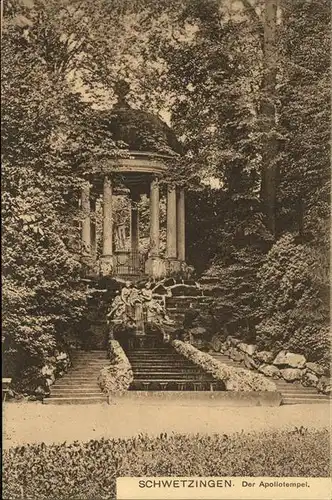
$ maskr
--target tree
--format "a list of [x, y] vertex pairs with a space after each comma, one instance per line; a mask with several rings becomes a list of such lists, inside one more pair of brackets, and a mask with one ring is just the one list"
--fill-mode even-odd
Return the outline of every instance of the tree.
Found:
[[14, 384], [20, 384], [26, 370], [33, 366], [41, 366], [52, 353], [66, 342], [66, 336], [80, 319], [85, 309], [85, 295], [78, 283], [80, 265], [71, 236], [80, 216], [78, 210], [74, 208], [72, 200], [68, 200], [68, 193], [78, 189], [82, 180], [73, 166], [67, 163], [61, 155], [59, 149], [58, 134], [63, 122], [64, 107], [60, 98], [64, 93], [63, 84], [59, 92], [58, 83], [46, 69], [43, 63], [36, 57], [32, 46], [26, 45], [24, 35], [16, 25], [7, 25], [3, 37], [2, 93], [3, 97], [2, 114], [3, 131], [2, 140], [2, 171], [3, 253], [3, 336], [5, 351], [5, 368], [14, 379]]
[[276, 157], [278, 150], [278, 144], [276, 134], [276, 87], [278, 63], [276, 34], [277, 32], [277, 12], [278, 0], [266, 0], [264, 11], [264, 33], [263, 56], [263, 64], [262, 93], [259, 117], [260, 117], [263, 135], [262, 162], [262, 172], [261, 195], [267, 220], [267, 226], [274, 237], [276, 232], [276, 197], [278, 177]]
[[279, 126], [283, 139], [280, 143], [277, 162], [280, 173], [280, 182], [278, 188], [278, 240], [268, 253], [266, 263], [259, 272], [262, 302], [261, 321], [257, 328], [259, 341], [262, 347], [270, 345], [304, 353], [308, 359], [328, 365], [329, 325], [329, 237], [330, 173], [329, 152], [330, 118], [329, 114], [330, 96], [330, 61], [328, 56], [331, 34], [330, 2], [302, 1], [293, 2], [285, 0], [282, 4], [282, 20], [280, 49], [283, 79], [278, 89], [279, 112]]
[[278, 90], [280, 128], [283, 139], [281, 143], [278, 164], [280, 171], [280, 183], [278, 191], [278, 204], [279, 234], [287, 227], [302, 238], [324, 247], [324, 253], [328, 245], [330, 174], [329, 148], [330, 122], [329, 110], [330, 96], [329, 86], [330, 70], [330, 61], [328, 55], [331, 19], [329, 2], [317, 2], [313, 1], [283, 2], [283, 17], [281, 54], [283, 63], [283, 80]]

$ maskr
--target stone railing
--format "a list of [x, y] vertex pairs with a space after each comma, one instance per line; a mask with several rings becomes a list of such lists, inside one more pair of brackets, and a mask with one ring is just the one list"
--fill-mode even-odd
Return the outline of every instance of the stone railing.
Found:
[[307, 361], [303, 355], [283, 350], [276, 354], [266, 350], [260, 352], [255, 344], [247, 344], [233, 337], [229, 336], [224, 343], [217, 338], [213, 339], [211, 346], [215, 352], [220, 352], [226, 355], [235, 361], [243, 363], [245, 367], [257, 371], [266, 376], [276, 379], [281, 378], [289, 382], [297, 381], [306, 386], [316, 387], [318, 391], [327, 394], [331, 392], [331, 381], [326, 370], [319, 364]]
[[264, 391], [273, 392], [277, 390], [275, 383], [261, 374], [248, 372], [248, 371], [241, 368], [236, 368], [230, 367], [220, 362], [207, 353], [200, 351], [189, 343], [186, 343], [179, 340], [173, 340], [172, 344], [176, 351], [188, 359], [201, 368], [206, 372], [211, 374], [216, 380], [223, 382], [226, 390], [229, 391], [241, 391], [245, 392], [258, 391]]
[[123, 349], [117, 340], [110, 340], [108, 348], [110, 364], [102, 368], [98, 378], [98, 382], [103, 392], [108, 394], [112, 392], [127, 391], [133, 380], [133, 372], [129, 361]]

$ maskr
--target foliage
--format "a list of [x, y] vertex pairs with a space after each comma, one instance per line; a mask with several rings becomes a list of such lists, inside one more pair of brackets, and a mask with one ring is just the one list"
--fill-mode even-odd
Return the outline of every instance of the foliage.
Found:
[[259, 321], [259, 309], [261, 298], [257, 291], [257, 273], [261, 267], [265, 260], [265, 254], [261, 251], [252, 247], [246, 247], [242, 248], [234, 249], [233, 253], [228, 259], [216, 258], [205, 275], [210, 275], [218, 278], [218, 293], [219, 297], [215, 299], [212, 307], [216, 320], [223, 330], [225, 334], [233, 334], [237, 337], [249, 342], [255, 339], [255, 330], [256, 326]]
[[3, 58], [2, 87], [3, 95], [2, 118], [4, 133], [2, 137], [2, 175], [3, 248], [3, 286], [5, 370], [14, 378], [14, 384], [30, 366], [42, 366], [46, 358], [52, 355], [58, 343], [65, 341], [66, 334], [80, 318], [85, 308], [85, 296], [78, 283], [80, 268], [72, 236], [79, 217], [71, 196], [80, 184], [80, 178], [62, 156], [57, 139], [62, 121], [61, 114], [63, 110], [57, 81], [47, 74], [43, 65], [35, 56], [33, 47], [27, 46], [24, 36], [16, 26], [7, 26], [3, 38]]
[[108, 393], [116, 391], [127, 391], [133, 380], [133, 372], [129, 361], [123, 349], [117, 340], [109, 340], [109, 349], [110, 365], [101, 369], [98, 382], [103, 392]]
[[313, 477], [326, 477], [330, 476], [329, 465], [329, 434], [327, 430], [311, 431], [301, 427], [286, 431], [227, 435], [195, 435], [191, 436], [174, 434], [151, 437], [140, 435], [130, 439], [92, 440], [86, 443], [56, 444], [48, 446], [44, 444], [23, 446], [4, 451], [3, 486], [4, 498], [33, 500], [37, 498], [41, 500], [94, 499], [116, 499], [115, 483], [117, 477], [127, 476], [140, 477], [180, 476], [184, 477], [205, 476], [230, 477], [234, 476]]
[[215, 379], [224, 382], [226, 390], [235, 391], [242, 391], [246, 392], [251, 391], [276, 391], [276, 386], [274, 382], [260, 374], [254, 373], [244, 369], [231, 367], [221, 363], [208, 354], [200, 351], [188, 343], [185, 343], [179, 340], [173, 340], [172, 344], [178, 352], [189, 359], [197, 365], [204, 369], [207, 373], [211, 373]]
[[284, 20], [281, 31], [282, 80], [278, 88], [279, 110], [279, 126], [282, 137], [278, 159], [280, 178], [278, 193], [279, 209], [278, 219], [279, 233], [286, 229], [297, 233], [302, 237], [314, 241], [320, 245], [324, 244], [324, 253], [328, 248], [328, 240], [330, 193], [330, 151], [329, 147], [330, 127], [330, 68], [329, 49], [331, 41], [331, 19], [330, 2], [326, 0], [321, 1], [315, 0], [308, 2], [301, 1], [295, 2], [284, 0], [282, 3]]
[[272, 346], [276, 349], [287, 349], [299, 353], [304, 354], [309, 361], [319, 361], [328, 363], [329, 341], [328, 329], [329, 319], [328, 297], [329, 293], [328, 274], [328, 262], [327, 255], [319, 256], [315, 247], [297, 242], [295, 237], [289, 234], [279, 239], [269, 252], [265, 263], [259, 272], [258, 276], [260, 287], [259, 293], [262, 299], [261, 310], [261, 321], [257, 328], [259, 347], [264, 349]]

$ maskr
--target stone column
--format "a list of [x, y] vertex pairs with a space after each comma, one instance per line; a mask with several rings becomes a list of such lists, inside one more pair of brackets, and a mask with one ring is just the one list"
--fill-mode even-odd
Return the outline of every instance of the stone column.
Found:
[[103, 244], [102, 246], [103, 250], [101, 266], [101, 271], [104, 276], [111, 273], [113, 266], [113, 245], [112, 202], [112, 182], [109, 176], [104, 176], [103, 195]]
[[131, 207], [131, 251], [136, 254], [139, 250], [139, 213], [137, 204], [138, 200], [138, 196], [137, 198], [136, 196], [132, 198]]
[[90, 256], [91, 252], [91, 236], [90, 213], [90, 184], [87, 180], [82, 188], [81, 195], [81, 209], [83, 213], [82, 228], [81, 227], [82, 241], [82, 252], [84, 256]]
[[96, 222], [96, 200], [94, 199], [92, 200], [91, 201], [91, 249], [91, 254], [94, 260], [96, 260], [97, 256], [97, 243]]
[[175, 187], [169, 186], [167, 192], [167, 253], [167, 257], [170, 259], [177, 259], [177, 228], [176, 205], [176, 191]]
[[177, 202], [177, 249], [178, 259], [183, 262], [185, 259], [185, 198], [184, 189], [180, 188], [178, 193]]
[[152, 179], [150, 187], [150, 245], [151, 257], [159, 257], [159, 248], [160, 244], [159, 239], [159, 186], [158, 179]]
[[163, 278], [166, 274], [165, 259], [160, 258], [160, 223], [159, 219], [160, 215], [159, 194], [159, 182], [157, 178], [155, 178], [151, 181], [150, 188], [150, 254], [145, 266], [145, 272], [150, 276], [156, 279]]

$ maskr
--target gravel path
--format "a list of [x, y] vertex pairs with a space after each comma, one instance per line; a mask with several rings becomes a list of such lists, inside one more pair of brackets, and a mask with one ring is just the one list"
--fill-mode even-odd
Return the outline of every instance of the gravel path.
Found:
[[51, 443], [77, 440], [86, 441], [97, 438], [128, 437], [142, 433], [153, 435], [163, 432], [194, 433], [229, 433], [245, 431], [260, 431], [274, 429], [286, 429], [302, 426], [308, 428], [329, 428], [331, 423], [330, 405], [326, 404], [295, 405], [275, 407], [248, 407], [230, 408], [193, 406], [185, 407], [170, 405], [156, 406], [128, 404], [112, 406], [105, 403], [90, 405], [45, 405], [33, 402], [19, 403], [9, 402], [4, 405], [3, 414], [4, 418], [3, 447], [7, 447], [35, 442]]

